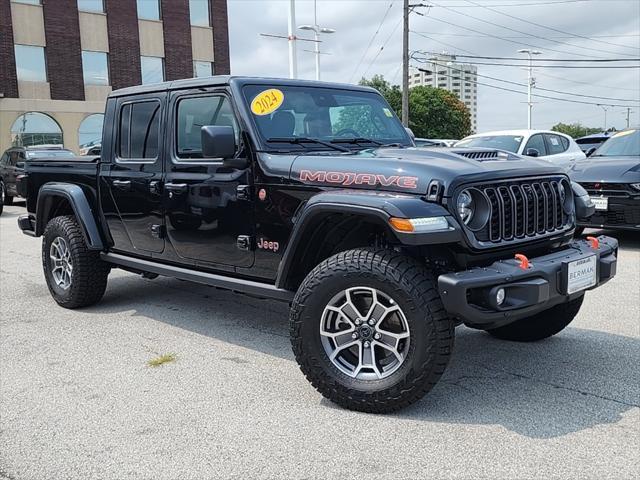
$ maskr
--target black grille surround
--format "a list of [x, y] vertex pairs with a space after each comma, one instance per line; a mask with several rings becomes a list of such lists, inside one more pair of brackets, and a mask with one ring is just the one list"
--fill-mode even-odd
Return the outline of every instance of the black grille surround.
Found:
[[575, 228], [575, 209], [571, 185], [567, 177], [561, 175], [505, 180], [466, 184], [458, 188], [452, 198], [452, 209], [456, 210], [457, 196], [464, 190], [475, 190], [483, 195], [489, 207], [487, 223], [476, 230], [462, 223], [456, 211], [455, 214], [472, 244], [480, 248], [489, 248], [502, 247], [512, 244], [531, 242], [565, 233]]

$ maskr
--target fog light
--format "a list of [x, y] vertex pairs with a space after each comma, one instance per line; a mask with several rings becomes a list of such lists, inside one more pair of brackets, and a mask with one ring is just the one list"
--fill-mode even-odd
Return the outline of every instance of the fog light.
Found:
[[502, 305], [502, 304], [504, 301], [506, 296], [505, 289], [503, 288], [499, 288], [496, 293], [496, 301], [497, 305]]

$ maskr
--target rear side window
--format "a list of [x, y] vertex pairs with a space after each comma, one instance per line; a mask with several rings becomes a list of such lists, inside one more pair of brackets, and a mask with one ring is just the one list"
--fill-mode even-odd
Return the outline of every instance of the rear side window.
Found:
[[527, 143], [523, 152], [526, 155], [528, 149], [534, 149], [538, 151], [538, 156], [543, 156], [547, 155], [547, 152], [544, 140], [542, 134], [536, 134], [531, 137]]
[[0, 159], [0, 165], [6, 165], [8, 162], [8, 154], [6, 153], [4, 153]]
[[227, 97], [220, 95], [202, 97], [189, 97], [181, 99], [178, 104], [177, 115], [177, 156], [181, 159], [202, 159], [201, 128], [205, 126], [232, 126], [236, 135], [236, 144], [238, 144], [238, 130], [231, 104]]
[[119, 136], [119, 157], [123, 159], [154, 159], [158, 157], [160, 137], [159, 133], [160, 125], [160, 116], [161, 106], [160, 102], [155, 100], [135, 103], [129, 103], [122, 106], [120, 115]]
[[[558, 135], [549, 134], [545, 134], [547, 140], [548, 154], [551, 155], [559, 154], [565, 151], [568, 147], [569, 141]], [[566, 141], [566, 147], [564, 146]]]

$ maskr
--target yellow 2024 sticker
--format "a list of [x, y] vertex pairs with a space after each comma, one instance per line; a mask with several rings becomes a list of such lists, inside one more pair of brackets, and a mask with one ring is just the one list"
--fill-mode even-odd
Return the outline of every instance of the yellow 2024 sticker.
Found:
[[274, 88], [260, 92], [252, 101], [251, 104], [251, 110], [253, 114], [261, 116], [263, 115], [267, 115], [277, 110], [282, 104], [284, 100], [284, 95], [282, 91]]

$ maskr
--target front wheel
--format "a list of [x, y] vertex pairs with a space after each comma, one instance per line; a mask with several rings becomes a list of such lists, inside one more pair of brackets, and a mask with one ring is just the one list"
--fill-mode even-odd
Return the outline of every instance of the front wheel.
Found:
[[56, 302], [63, 307], [72, 309], [91, 305], [99, 301], [105, 292], [110, 266], [99, 258], [99, 253], [88, 249], [79, 224], [73, 216], [54, 217], [47, 225], [44, 234], [42, 249], [42, 258], [44, 273], [49, 290]]
[[582, 296], [566, 303], [560, 304], [530, 317], [525, 318], [499, 328], [488, 330], [488, 333], [497, 338], [505, 340], [524, 342], [529, 342], [538, 341], [552, 336], [560, 332], [570, 324], [580, 310], [584, 298], [584, 294]]
[[14, 197], [8, 195], [5, 183], [2, 181], [0, 181], [0, 195], [2, 195], [2, 201], [3, 205], [5, 205], [9, 206], [13, 204]]
[[290, 328], [293, 351], [302, 371], [315, 388], [327, 398], [348, 409], [376, 413], [392, 412], [412, 404], [432, 389], [446, 368], [454, 343], [454, 326], [444, 310], [431, 273], [413, 258], [387, 250], [357, 249], [337, 254], [325, 260], [311, 271], [298, 290], [291, 309]]

